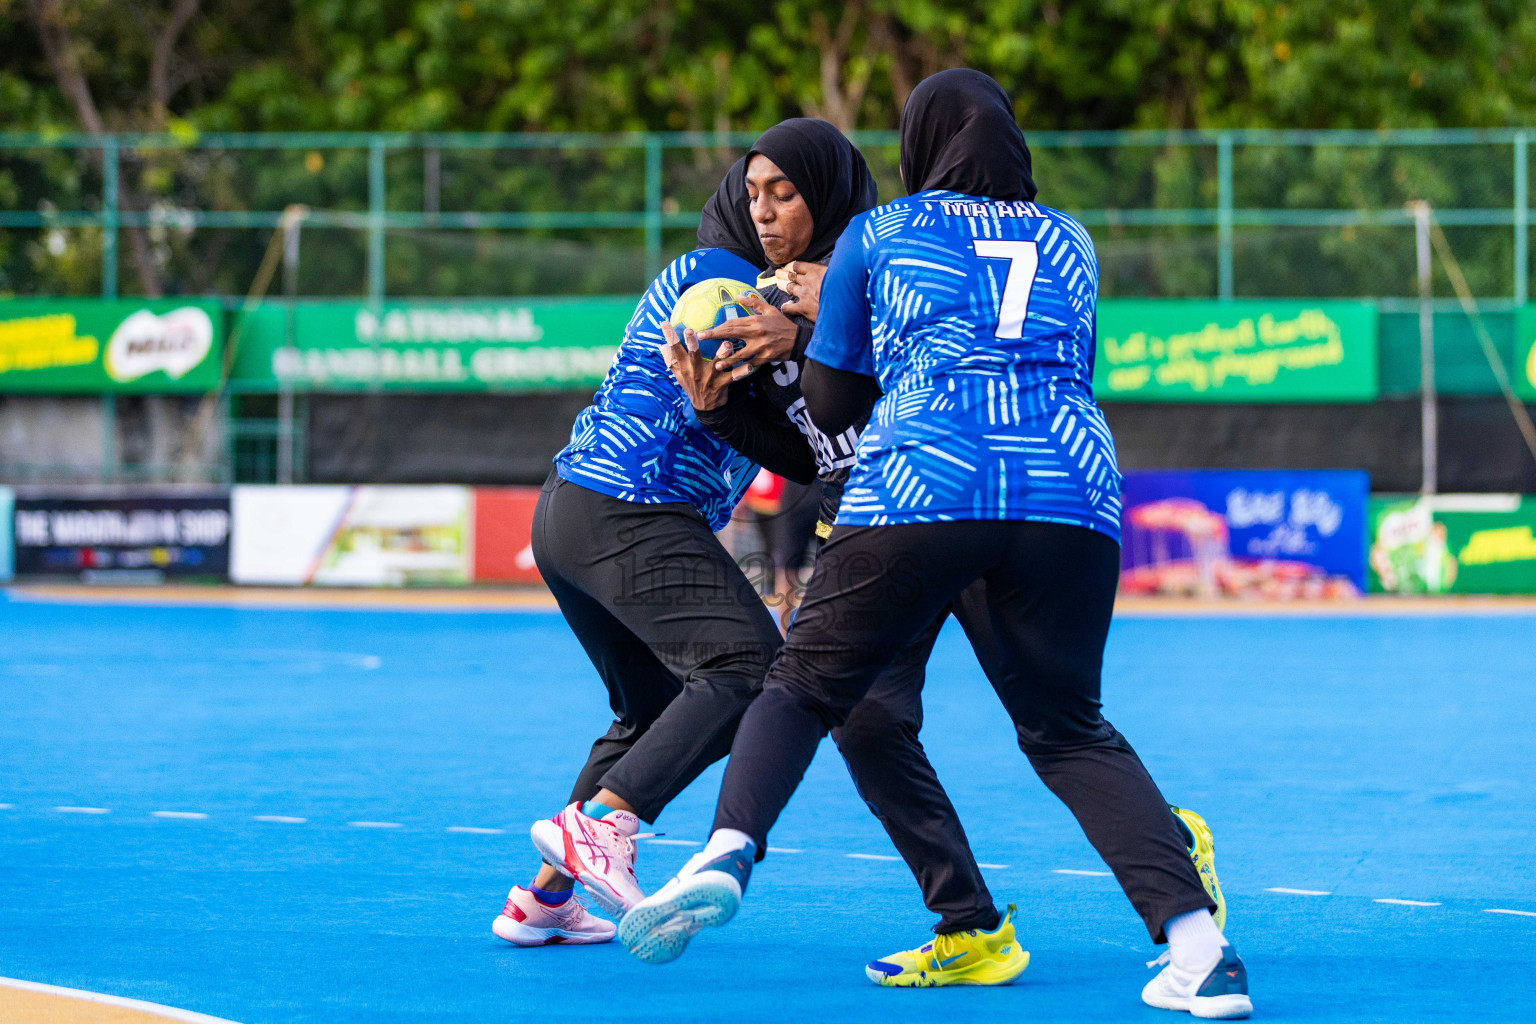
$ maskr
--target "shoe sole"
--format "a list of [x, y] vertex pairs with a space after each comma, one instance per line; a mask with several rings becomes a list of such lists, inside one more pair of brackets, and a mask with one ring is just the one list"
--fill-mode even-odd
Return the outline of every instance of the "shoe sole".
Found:
[[1208, 1019], [1238, 1019], [1250, 1017], [1252, 1010], [1251, 1001], [1247, 995], [1239, 994], [1228, 994], [1214, 997], [1193, 997], [1190, 1001], [1189, 1011], [1193, 1016]]
[[741, 892], [734, 878], [721, 872], [708, 872], [681, 883], [663, 898], [653, 897], [638, 904], [623, 917], [619, 927], [620, 940], [632, 955], [648, 963], [661, 964], [675, 960], [685, 951], [692, 937], [704, 928], [722, 926], [733, 918], [740, 904]]
[[557, 944], [597, 944], [611, 942], [617, 932], [600, 935], [569, 931], [557, 928], [539, 929], [522, 924], [504, 915], [499, 915], [492, 925], [492, 931], [500, 938], [520, 947], [534, 947]]
[[1235, 993], [1209, 997], [1170, 998], [1164, 1001], [1155, 1001], [1143, 994], [1143, 1002], [1155, 1008], [1188, 1012], [1193, 1016], [1206, 1019], [1239, 1019], [1249, 1017], [1252, 1012], [1252, 1003], [1247, 995]]
[[622, 917], [634, 904], [615, 893], [609, 885], [598, 876], [579, 864], [571, 865], [565, 855], [563, 830], [551, 820], [543, 819], [534, 823], [530, 830], [530, 838], [543, 859], [562, 874], [581, 883], [594, 902], [615, 918]]
[[547, 819], [539, 819], [530, 828], [530, 839], [545, 863], [566, 877], [574, 879], [575, 875], [565, 864], [562, 829], [552, 821]]
[[[991, 978], [980, 978], [972, 976], [972, 972], [982, 973], [979, 969], [982, 965], [967, 970], [964, 975], [948, 980], [940, 980], [945, 972], [920, 972], [915, 975], [887, 975], [865, 966], [866, 976], [873, 982], [883, 987], [923, 987], [976, 986], [999, 987], [1012, 984], [1028, 967], [1030, 960], [1029, 953], [1025, 952], [1016, 968], [1008, 967], [999, 976]], [[996, 965], [997, 961], [989, 961], [990, 964]]]

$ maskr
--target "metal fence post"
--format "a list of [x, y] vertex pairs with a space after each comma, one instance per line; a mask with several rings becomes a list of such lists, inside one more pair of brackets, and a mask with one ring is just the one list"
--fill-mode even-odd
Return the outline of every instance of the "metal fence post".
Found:
[[[102, 137], [102, 209], [101, 213], [102, 235], [101, 295], [103, 299], [115, 299], [118, 294], [119, 173], [119, 157], [117, 139], [109, 135]], [[101, 463], [99, 475], [102, 482], [111, 482], [117, 476], [116, 395], [109, 391], [102, 393], [99, 404], [99, 415], [101, 426]]]
[[423, 213], [434, 219], [440, 212], [441, 196], [441, 149], [434, 147], [423, 150]]
[[278, 396], [276, 449], [276, 484], [287, 485], [294, 483], [293, 461], [294, 449], [293, 426], [295, 411], [294, 393], [292, 385], [285, 381], [281, 386]]
[[645, 138], [646, 205], [645, 212], [645, 241], [647, 278], [652, 278], [662, 270], [662, 244], [663, 152], [661, 139], [653, 134]]
[[1217, 151], [1218, 163], [1218, 293], [1221, 300], [1233, 299], [1234, 287], [1233, 249], [1234, 245], [1233, 206], [1233, 140], [1230, 131], [1221, 131], [1218, 136]]
[[1438, 466], [1438, 420], [1432, 302], [1432, 272], [1430, 226], [1431, 209], [1427, 201], [1417, 200], [1409, 204], [1415, 218], [1418, 283], [1420, 297], [1419, 318], [1421, 349], [1421, 430], [1422, 464], [1421, 495], [1430, 496], [1437, 492]]
[[119, 173], [119, 160], [117, 139], [113, 136], [103, 136], [101, 145], [103, 166], [102, 199], [102, 243], [101, 294], [103, 298], [116, 298], [118, 290]]
[[385, 291], [385, 158], [386, 150], [383, 140], [376, 137], [370, 141], [368, 172], [369, 197], [368, 240], [368, 291], [370, 300], [376, 303], [382, 301]]
[[116, 394], [110, 391], [104, 391], [100, 397], [101, 445], [101, 462], [99, 477], [102, 482], [110, 482], [116, 477], [118, 470], [116, 429]]
[[1523, 304], [1528, 300], [1529, 264], [1529, 209], [1528, 186], [1529, 182], [1528, 133], [1520, 130], [1515, 136], [1514, 145], [1514, 279], [1513, 297], [1516, 304]]

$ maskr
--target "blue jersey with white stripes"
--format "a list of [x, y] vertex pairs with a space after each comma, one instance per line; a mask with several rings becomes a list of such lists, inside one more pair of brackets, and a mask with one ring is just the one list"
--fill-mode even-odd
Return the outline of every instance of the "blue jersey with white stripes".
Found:
[[987, 519], [1034, 520], [1085, 526], [1119, 539], [1120, 485], [1113, 440], [1092, 393], [1098, 267], [1092, 241], [1081, 224], [1061, 212], [1029, 202], [995, 200], [930, 190], [868, 211], [853, 220], [839, 242], [821, 290], [819, 318], [807, 356], [825, 365], [876, 377], [884, 393], [858, 443], [858, 460], [842, 500], [838, 523], [860, 525]]
[[681, 293], [694, 283], [717, 276], [751, 283], [757, 279], [758, 269], [723, 248], [689, 251], [671, 263], [653, 282], [638, 306], [600, 389], [573, 425], [570, 443], [554, 458], [562, 479], [623, 500], [647, 504], [685, 502], [697, 508], [715, 531], [724, 527], [758, 468], [699, 424], [689, 400], [667, 367], [657, 346], [665, 339], [660, 326], [668, 321]]

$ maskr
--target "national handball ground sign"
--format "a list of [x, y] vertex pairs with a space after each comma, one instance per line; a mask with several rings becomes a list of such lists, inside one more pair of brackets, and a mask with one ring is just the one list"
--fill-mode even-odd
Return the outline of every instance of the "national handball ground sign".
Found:
[[242, 318], [236, 344], [234, 379], [251, 390], [284, 387], [314, 391], [396, 390], [401, 391], [533, 391], [595, 386], [602, 381], [636, 306], [633, 298], [599, 299], [488, 300], [460, 303], [310, 303], [293, 306], [267, 305]]
[[96, 300], [0, 299], [0, 393], [152, 393], [203, 392], [217, 386], [222, 348], [222, 310], [216, 301], [188, 299], [146, 300]]
[[1377, 310], [1371, 303], [1251, 300], [1224, 302], [1184, 300], [1104, 300], [1099, 307], [1097, 320], [1098, 346], [1094, 377], [1095, 395], [1101, 400], [1161, 402], [1365, 402], [1378, 396]]

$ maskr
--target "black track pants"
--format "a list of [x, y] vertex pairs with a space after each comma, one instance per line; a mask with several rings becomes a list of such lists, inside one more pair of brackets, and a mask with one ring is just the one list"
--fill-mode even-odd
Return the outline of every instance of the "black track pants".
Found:
[[1085, 528], [1036, 522], [974, 521], [874, 527], [838, 526], [822, 551], [794, 625], [756, 700], [741, 723], [724, 780], [714, 828], [740, 829], [765, 848], [767, 834], [798, 785], [823, 735], [844, 723], [894, 656], [977, 579], [985, 580], [984, 602], [996, 646], [996, 688], [1015, 725], [1021, 748], [1046, 785], [1067, 805], [1138, 911], [1154, 941], [1164, 941], [1163, 923], [1179, 913], [1211, 906], [1166, 803], [1130, 745], [1100, 714], [1100, 674], [1118, 574], [1119, 549], [1111, 539]]
[[551, 475], [540, 496], [532, 527], [533, 554], [539, 570], [606, 687], [616, 721], [594, 744], [569, 800], [587, 800], [606, 787], [634, 806], [642, 819], [652, 821], [670, 801], [710, 765], [727, 754], [743, 712], [754, 697], [782, 638], [761, 598], [695, 508], [686, 504], [642, 504], [615, 499]]
[[939, 933], [996, 928], [999, 916], [956, 812], [918, 739], [923, 721], [922, 693], [927, 663], [947, 612], [941, 612], [880, 674], [840, 727], [831, 732], [863, 801], [879, 820], [917, 881], [928, 909], [941, 917], [933, 929]]
[[[738, 724], [782, 640], [757, 593], [696, 511], [686, 504], [641, 505], [603, 495], [551, 475], [541, 494], [533, 525], [534, 557], [562, 612], [605, 683], [616, 721], [595, 743], [568, 799], [586, 801], [604, 786], [624, 798], [649, 822], [707, 766], [727, 754]], [[918, 740], [925, 665], [943, 618], [936, 616], [887, 670], [836, 736], [856, 785], [917, 877], [927, 907], [940, 916], [939, 931], [994, 927], [998, 916], [957, 816]]]

